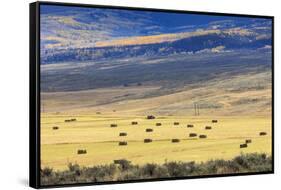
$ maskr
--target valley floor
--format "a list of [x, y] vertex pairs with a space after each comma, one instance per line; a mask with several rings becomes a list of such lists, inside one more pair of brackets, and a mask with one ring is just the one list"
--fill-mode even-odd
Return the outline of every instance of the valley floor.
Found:
[[[82, 166], [90, 166], [108, 164], [113, 163], [113, 160], [124, 159], [129, 160], [134, 164], [138, 164], [155, 163], [160, 164], [166, 161], [193, 161], [198, 162], [216, 159], [230, 159], [242, 153], [265, 153], [271, 156], [271, 117], [263, 116], [214, 116], [210, 117], [198, 116], [189, 117], [159, 116], [156, 119], [148, 120], [143, 116], [133, 116], [127, 117], [115, 115], [104, 115], [101, 113], [90, 115], [72, 115], [46, 114], [42, 113], [41, 142], [41, 160], [42, 168], [46, 167], [50, 167], [56, 170], [62, 170], [66, 169], [69, 163], [76, 163]], [[240, 144], [244, 144], [247, 139], [253, 141], [245, 148], [240, 148]], [[127, 146], [119, 146], [119, 141], [127, 141]], [[152, 143], [143, 143], [146, 138], [152, 139]], [[170, 139], [180, 139], [179, 143], [172, 143]], [[87, 154], [78, 154], [78, 150], [86, 150]], [[196, 133], [198, 137], [189, 137], [189, 133]], [[119, 136], [119, 132], [125, 132], [128, 136]], [[199, 135], [207, 135], [205, 139], [198, 138]], [[187, 128], [187, 124], [193, 124], [194, 128]], [[71, 122], [65, 122], [66, 119], [77, 119]], [[131, 125], [132, 120], [139, 123], [136, 125]], [[147, 128], [153, 129], [153, 132], [146, 132]], [[260, 136], [260, 132], [265, 132], [266, 136]], [[213, 118], [219, 121], [217, 123], [212, 123]], [[206, 126], [212, 126], [210, 130], [205, 129]], [[117, 127], [110, 127], [111, 124], [117, 124]], [[179, 122], [179, 125], [174, 125], [174, 122]], [[156, 126], [156, 123], [161, 123], [161, 126]], [[59, 128], [54, 130], [54, 125]]]

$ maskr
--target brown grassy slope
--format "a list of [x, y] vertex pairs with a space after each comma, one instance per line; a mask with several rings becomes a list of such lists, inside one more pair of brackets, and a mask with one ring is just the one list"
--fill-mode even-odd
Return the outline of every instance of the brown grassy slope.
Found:
[[211, 81], [207, 81], [175, 90], [163, 95], [161, 86], [149, 86], [119, 87], [80, 91], [48, 93], [42, 93], [42, 112], [88, 113], [102, 112], [107, 114], [140, 115], [154, 114], [161, 115], [193, 115], [194, 111], [194, 102], [199, 103], [201, 115], [267, 115], [271, 114], [271, 74], [269, 70], [261, 73], [251, 73], [234, 76], [228, 79], [227, 75]]

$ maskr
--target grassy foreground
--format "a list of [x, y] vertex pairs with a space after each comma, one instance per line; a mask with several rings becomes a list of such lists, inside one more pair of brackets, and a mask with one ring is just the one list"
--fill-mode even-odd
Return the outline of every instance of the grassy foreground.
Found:
[[150, 163], [143, 165], [133, 165], [127, 160], [120, 160], [116, 163], [90, 167], [81, 167], [77, 164], [70, 163], [67, 170], [61, 171], [54, 171], [48, 167], [41, 169], [41, 185], [46, 185], [69, 184], [76, 183], [99, 182], [114, 181], [135, 180], [142, 179], [165, 178], [173, 177], [196, 176], [208, 175], [241, 173], [256, 172], [263, 172], [272, 171], [272, 157], [265, 154], [250, 153], [252, 154], [242, 154], [230, 160], [212, 160], [205, 162], [198, 163], [192, 162], [166, 162], [163, 164], [158, 164]]
[[[41, 168], [49, 167], [61, 171], [67, 170], [68, 163], [76, 163], [81, 166], [90, 167], [94, 165], [109, 165], [114, 160], [123, 159], [130, 160], [133, 165], [143, 165], [147, 163], [165, 164], [165, 160], [170, 161], [185, 161], [205, 162], [211, 159], [215, 160], [218, 159], [230, 160], [241, 153], [265, 153], [271, 156], [271, 122], [270, 117], [262, 116], [231, 116], [207, 116], [181, 116], [159, 116], [153, 120], [148, 120], [143, 116], [127, 116], [111, 115], [103, 113], [99, 115], [51, 115], [47, 114], [42, 118], [41, 133]], [[200, 135], [208, 135], [204, 140], [197, 137], [192, 138], [188, 136], [191, 132]], [[246, 139], [251, 139], [252, 143], [248, 144], [248, 147], [241, 149], [239, 146], [244, 143]], [[128, 142], [128, 146], [119, 146], [118, 141], [124, 141]], [[87, 150], [87, 154], [77, 154], [78, 149]], [[77, 118], [76, 122], [63, 122], [70, 118]], [[173, 138], [182, 140], [178, 143], [170, 143]], [[153, 139], [152, 143], [143, 143], [146, 138]], [[119, 132], [126, 132], [128, 136], [119, 136]], [[193, 124], [194, 128], [186, 128], [187, 124]], [[204, 126], [212, 126], [212, 130], [206, 130]], [[218, 119], [218, 123], [211, 123], [213, 118]], [[147, 127], [153, 129], [153, 132], [146, 132]], [[132, 125], [131, 121], [137, 121], [139, 125]], [[268, 134], [264, 136], [258, 135], [263, 131]], [[111, 123], [117, 124], [118, 127], [110, 127]], [[58, 126], [59, 130], [53, 130], [53, 126]], [[179, 122], [178, 126], [174, 126], [174, 122]], [[155, 123], [161, 123], [161, 126], [156, 126]]]

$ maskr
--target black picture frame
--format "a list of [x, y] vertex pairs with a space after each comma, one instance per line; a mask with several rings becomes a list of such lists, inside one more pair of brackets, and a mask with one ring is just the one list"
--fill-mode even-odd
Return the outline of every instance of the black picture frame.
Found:
[[[29, 54], [30, 61], [29, 90], [29, 124], [30, 122], [29, 131], [29, 185], [34, 188], [47, 188], [62, 187], [83, 186], [94, 185], [115, 184], [158, 181], [203, 178], [219, 177], [242, 176], [249, 175], [272, 174], [274, 173], [274, 16], [255, 15], [224, 13], [178, 10], [160, 9], [150, 8], [130, 7], [120, 6], [98, 5], [87, 4], [69, 3], [49, 2], [43, 1], [41, 2], [35, 2], [30, 4], [29, 31], [30, 45], [29, 49], [30, 55]], [[72, 6], [77, 7], [104, 8], [127, 10], [149, 11], [158, 12], [182, 13], [204, 15], [229, 16], [255, 18], [266, 18], [272, 20], [272, 86], [272, 133], [272, 151], [272, 170], [267, 172], [256, 172], [233, 174], [226, 174], [210, 175], [186, 177], [158, 178], [160, 179], [145, 179], [122, 181], [96, 182], [94, 183], [83, 183], [59, 185], [54, 185], [42, 186], [40, 183], [40, 5]]]

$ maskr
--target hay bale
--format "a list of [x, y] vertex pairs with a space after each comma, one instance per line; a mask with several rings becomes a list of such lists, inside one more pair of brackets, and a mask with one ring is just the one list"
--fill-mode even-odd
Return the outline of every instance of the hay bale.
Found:
[[73, 122], [77, 120], [74, 118], [70, 118], [72, 119], [66, 119], [65, 122]]
[[159, 123], [156, 123], [156, 126], [161, 126], [163, 124]]
[[207, 138], [207, 135], [199, 135], [199, 138]]
[[53, 129], [54, 130], [58, 130], [60, 128], [57, 126], [53, 126], [52, 130]]
[[195, 126], [191, 124], [189, 124], [188, 123], [187, 128], [193, 128]]
[[119, 144], [119, 146], [126, 146], [127, 144], [127, 142], [125, 141], [120, 141]]
[[87, 153], [86, 149], [78, 149], [77, 154], [87, 154]]
[[146, 132], [153, 132], [153, 129], [149, 128], [148, 129], [147, 127]]
[[110, 124], [110, 127], [117, 127], [117, 124]]
[[247, 148], [248, 145], [246, 144], [240, 144], [240, 148]]
[[149, 115], [148, 114], [147, 119], [155, 119], [155, 116], [151, 115]]
[[264, 136], [268, 134], [265, 132], [260, 132], [259, 134], [260, 136]]
[[117, 160], [113, 160], [114, 164], [124, 165], [126, 163], [130, 163], [130, 161], [128, 161], [125, 159], [119, 159]]
[[207, 126], [206, 125], [205, 130], [211, 130], [213, 128], [211, 126]]
[[135, 121], [132, 121], [131, 124], [133, 125], [137, 125], [139, 123]]
[[125, 132], [121, 132], [120, 131], [119, 136], [127, 136], [127, 133]]
[[212, 123], [218, 123], [218, 120], [212, 120]]
[[195, 133], [189, 133], [189, 137], [196, 137], [198, 135]]
[[171, 139], [171, 142], [174, 143], [179, 143], [180, 141], [180, 139]]
[[179, 125], [179, 122], [174, 122], [174, 125]]
[[144, 143], [151, 143], [152, 141], [152, 139], [144, 139]]
[[252, 143], [252, 140], [250, 139], [246, 139], [245, 142], [247, 144]]

